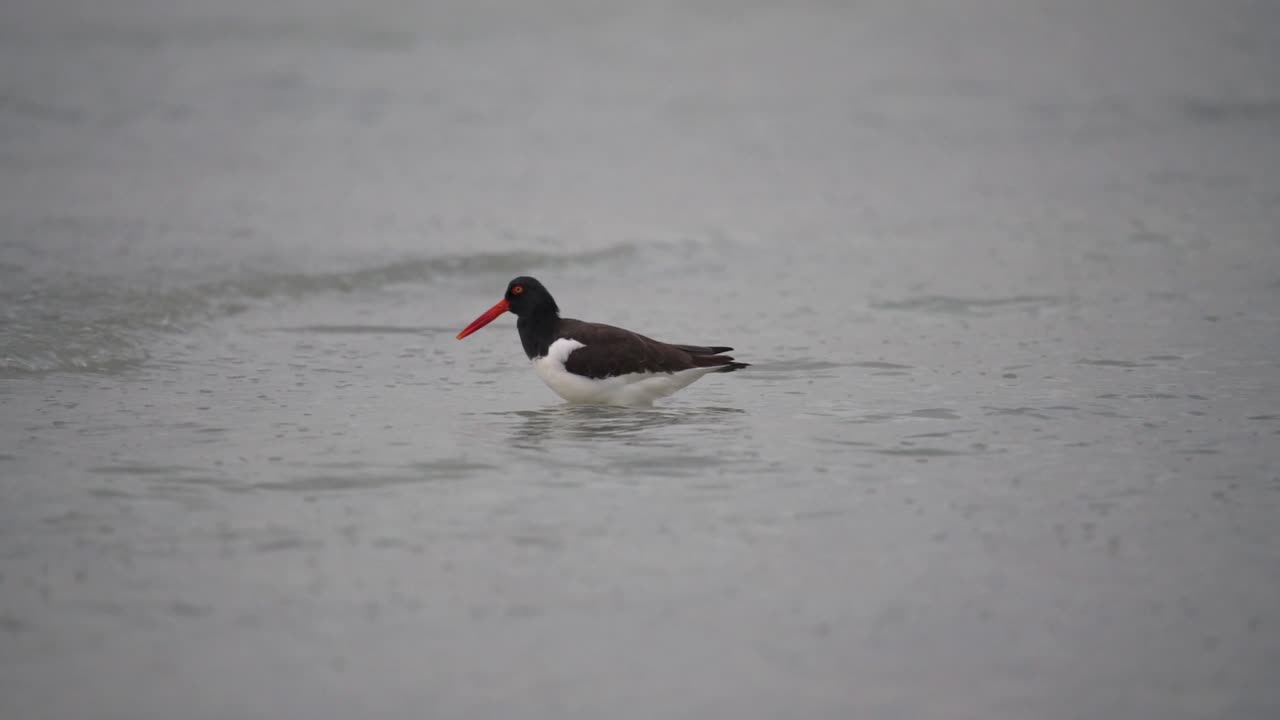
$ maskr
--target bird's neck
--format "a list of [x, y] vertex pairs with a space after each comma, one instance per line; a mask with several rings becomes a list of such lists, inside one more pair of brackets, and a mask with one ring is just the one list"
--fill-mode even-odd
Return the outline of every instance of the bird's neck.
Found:
[[522, 344], [527, 356], [531, 359], [546, 356], [549, 347], [556, 339], [560, 324], [559, 311], [551, 310], [532, 313], [518, 318], [517, 326]]

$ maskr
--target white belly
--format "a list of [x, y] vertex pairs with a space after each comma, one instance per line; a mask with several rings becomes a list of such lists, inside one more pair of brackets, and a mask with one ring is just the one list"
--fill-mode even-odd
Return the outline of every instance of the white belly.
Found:
[[680, 390], [708, 373], [717, 371], [718, 367], [698, 368], [671, 373], [637, 373], [597, 379], [576, 375], [567, 371], [565, 364], [570, 353], [584, 345], [576, 340], [560, 339], [552, 343], [546, 356], [535, 358], [533, 364], [536, 373], [559, 396], [572, 403], [643, 406], [651, 405], [655, 400]]

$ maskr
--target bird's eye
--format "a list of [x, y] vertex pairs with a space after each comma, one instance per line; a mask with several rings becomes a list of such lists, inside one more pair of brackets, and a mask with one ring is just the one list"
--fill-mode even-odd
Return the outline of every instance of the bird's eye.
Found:
[[511, 293], [514, 295], [521, 295], [524, 291], [524, 287], [519, 285], [518, 285], [511, 288]]

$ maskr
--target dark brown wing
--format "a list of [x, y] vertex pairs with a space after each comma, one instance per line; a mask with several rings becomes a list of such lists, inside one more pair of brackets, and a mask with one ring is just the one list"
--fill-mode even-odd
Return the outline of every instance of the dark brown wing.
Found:
[[576, 340], [585, 346], [570, 352], [565, 367], [570, 373], [593, 378], [601, 378], [643, 372], [657, 372], [670, 373], [701, 367], [739, 365], [730, 357], [713, 354], [729, 349], [697, 346], [680, 346], [663, 343], [633, 332], [612, 326], [565, 319], [560, 320], [559, 337]]
[[713, 355], [732, 351], [733, 347], [717, 346], [712, 346], [674, 345], [692, 355]]

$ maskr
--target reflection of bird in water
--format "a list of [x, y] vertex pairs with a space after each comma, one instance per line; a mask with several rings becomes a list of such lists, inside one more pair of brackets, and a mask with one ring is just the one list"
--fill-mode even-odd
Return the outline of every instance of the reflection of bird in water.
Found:
[[678, 438], [658, 432], [665, 429], [701, 426], [708, 430], [725, 427], [723, 421], [745, 412], [741, 409], [717, 407], [638, 411], [606, 406], [578, 406], [570, 405], [539, 410], [517, 411], [510, 413], [521, 417], [523, 421], [513, 427], [512, 445], [519, 447], [540, 448], [547, 439], [586, 440], [604, 439], [625, 440], [632, 444], [669, 445], [688, 438]]

